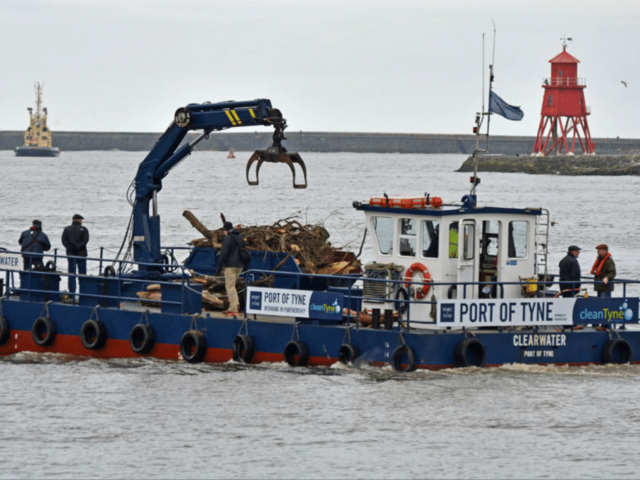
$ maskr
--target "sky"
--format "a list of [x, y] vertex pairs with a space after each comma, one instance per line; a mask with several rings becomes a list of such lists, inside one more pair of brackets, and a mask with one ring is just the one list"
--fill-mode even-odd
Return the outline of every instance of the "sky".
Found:
[[51, 131], [64, 131], [164, 132], [177, 108], [190, 103], [267, 98], [284, 113], [292, 131], [321, 131], [471, 134], [475, 113], [482, 109], [482, 80], [492, 60], [493, 22], [496, 26], [494, 90], [506, 101], [522, 108], [526, 117], [519, 122], [493, 117], [490, 134], [535, 136], [539, 124], [544, 78], [550, 76], [549, 60], [562, 51], [562, 36], [572, 37], [566, 50], [580, 60], [579, 77], [586, 79], [586, 103], [593, 113], [588, 119], [593, 138], [640, 138], [637, 118], [640, 106], [640, 3], [636, 0], [457, 0], [443, 1], [421, 0], [231, 0], [89, 0], [0, 0], [0, 38], [3, 73], [0, 77], [0, 130], [24, 130], [29, 122], [26, 108], [34, 104], [34, 81], [44, 82], [44, 105], [49, 109]]

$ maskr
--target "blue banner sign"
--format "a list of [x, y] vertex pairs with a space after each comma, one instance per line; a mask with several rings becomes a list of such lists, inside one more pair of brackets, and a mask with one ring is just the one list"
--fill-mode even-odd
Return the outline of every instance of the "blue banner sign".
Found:
[[639, 298], [595, 298], [528, 298], [514, 299], [462, 299], [445, 301], [440, 303], [438, 311], [437, 324], [443, 326], [480, 327], [561, 325], [614, 324], [638, 323]]
[[639, 298], [578, 298], [574, 307], [573, 316], [573, 325], [596, 324], [629, 324], [639, 323], [638, 315], [639, 311]]
[[341, 320], [343, 316], [343, 295], [339, 293], [309, 291], [285, 289], [254, 287], [248, 287], [246, 313], [251, 314], [332, 320]]

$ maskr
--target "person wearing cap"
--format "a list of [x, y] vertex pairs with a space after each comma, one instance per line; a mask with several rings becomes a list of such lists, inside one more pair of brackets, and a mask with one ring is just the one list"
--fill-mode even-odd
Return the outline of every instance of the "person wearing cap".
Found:
[[240, 235], [238, 230], [233, 227], [232, 223], [228, 221], [224, 223], [223, 230], [225, 234], [217, 261], [217, 269], [215, 275], [218, 276], [224, 267], [225, 282], [225, 286], [230, 305], [225, 313], [229, 316], [237, 315], [239, 311], [239, 300], [236, 287], [236, 283], [238, 276], [242, 273], [244, 266], [240, 253], [241, 249], [246, 248], [244, 240]]
[[[581, 248], [572, 244], [568, 249], [567, 255], [559, 262], [559, 272], [560, 288], [563, 297], [570, 298], [575, 296], [579, 292], [580, 288], [581, 269], [577, 259], [580, 253]], [[564, 282], [573, 282], [571, 283], [562, 283]]]
[[598, 297], [610, 298], [614, 287], [611, 281], [616, 277], [616, 271], [615, 264], [609, 252], [608, 245], [603, 243], [596, 247], [598, 254], [591, 271], [594, 276], [595, 283], [594, 287]]
[[80, 257], [87, 257], [88, 253], [86, 247], [89, 241], [89, 230], [81, 224], [85, 218], [78, 214], [72, 216], [72, 224], [64, 229], [62, 235], [61, 240], [63, 245], [66, 249], [66, 253], [68, 262], [68, 270], [69, 274], [68, 281], [68, 289], [70, 293], [75, 293], [76, 287], [76, 270], [79, 274], [86, 275], [86, 258], [77, 258]]
[[39, 220], [33, 220], [32, 226], [21, 234], [19, 241], [23, 255], [24, 267], [25, 270], [29, 270], [32, 265], [34, 269], [42, 269], [43, 265], [43, 253], [51, 248], [50, 242], [47, 236], [42, 230], [42, 222]]

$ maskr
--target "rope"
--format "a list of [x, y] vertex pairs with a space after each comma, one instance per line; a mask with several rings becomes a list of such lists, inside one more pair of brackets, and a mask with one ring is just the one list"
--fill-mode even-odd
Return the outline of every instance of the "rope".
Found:
[[147, 320], [146, 321], [147, 326], [150, 326], [150, 324], [148, 316], [149, 311], [147, 308], [142, 314], [141, 316], [140, 323], [144, 323], [143, 320]]
[[3, 297], [0, 297], [0, 317], [2, 317], [4, 316], [3, 311], [3, 301], [4, 301], [6, 297], [5, 296], [1, 296]]
[[91, 320], [95, 313], [95, 320], [99, 322], [100, 321], [98, 315], [98, 310], [100, 307], [100, 305], [96, 305], [92, 311], [92, 312], [90, 315], [89, 320]]
[[350, 345], [352, 341], [351, 338], [351, 332], [350, 332], [353, 327], [352, 326], [348, 326], [343, 337], [342, 342], [343, 343], [345, 343], [345, 338], [348, 338], [348, 342]]
[[[191, 319], [189, 330], [194, 330], [199, 331], [199, 328], [197, 324], [197, 319], [198, 315], [196, 314], [194, 314]], [[195, 325], [195, 329], [194, 327]]]
[[291, 341], [294, 341], [294, 337], [297, 337], [297, 341], [300, 341], [300, 336], [298, 328], [299, 322], [296, 322], [292, 331]]
[[[39, 316], [40, 318], [45, 311], [46, 311], [46, 318], [50, 318], [49, 308], [49, 304], [53, 303], [51, 302], [53, 301], [50, 301], [46, 302]], [[0, 314], [1, 316], [1, 312], [0, 310]], [[0, 303], [1, 305], [1, 301]]]
[[243, 329], [245, 329], [245, 333], [248, 337], [249, 333], [248, 326], [248, 318], [245, 318], [242, 322], [242, 323], [238, 332], [237, 335], [238, 336], [242, 334]]

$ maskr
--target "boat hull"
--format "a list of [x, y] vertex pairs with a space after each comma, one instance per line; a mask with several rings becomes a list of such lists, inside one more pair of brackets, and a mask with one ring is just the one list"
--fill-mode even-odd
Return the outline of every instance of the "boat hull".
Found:
[[59, 148], [55, 147], [32, 147], [20, 146], [15, 148], [15, 155], [19, 157], [58, 157], [60, 153]]
[[[462, 366], [456, 352], [461, 342], [471, 339], [478, 340], [487, 352], [483, 366], [496, 366], [508, 364], [573, 365], [599, 364], [605, 361], [604, 351], [612, 338], [620, 338], [632, 345], [640, 345], [640, 330], [617, 330], [612, 337], [610, 332], [565, 329], [541, 331], [533, 329], [510, 331], [494, 329], [474, 332], [473, 336], [466, 332], [445, 332], [386, 330], [349, 327], [345, 325], [317, 325], [258, 321], [240, 318], [215, 318], [121, 310], [113, 308], [93, 308], [61, 303], [50, 303], [47, 310], [44, 303], [5, 299], [2, 303], [2, 312], [9, 325], [9, 338], [0, 348], [0, 355], [9, 355], [25, 351], [54, 353], [99, 358], [132, 358], [144, 356], [165, 360], [181, 360], [181, 339], [187, 331], [199, 330], [206, 340], [206, 350], [202, 360], [206, 363], [224, 363], [233, 359], [233, 342], [239, 334], [246, 334], [255, 343], [255, 354], [250, 363], [283, 362], [285, 346], [293, 340], [304, 343], [309, 350], [309, 366], [329, 366], [339, 361], [341, 345], [350, 344], [359, 352], [359, 361], [375, 365], [392, 364], [396, 370], [452, 368]], [[107, 339], [102, 348], [95, 350], [84, 347], [80, 335], [83, 324], [90, 319], [98, 319], [106, 327]], [[155, 342], [149, 353], [141, 355], [134, 352], [130, 343], [131, 330], [140, 323], [147, 323], [154, 330]], [[36, 344], [32, 332], [34, 323], [40, 316], [47, 316], [55, 323], [56, 334], [52, 343], [46, 347]], [[394, 357], [403, 345], [410, 348], [414, 359], [413, 363], [406, 355]], [[630, 363], [640, 363], [640, 352], [632, 352]]]

